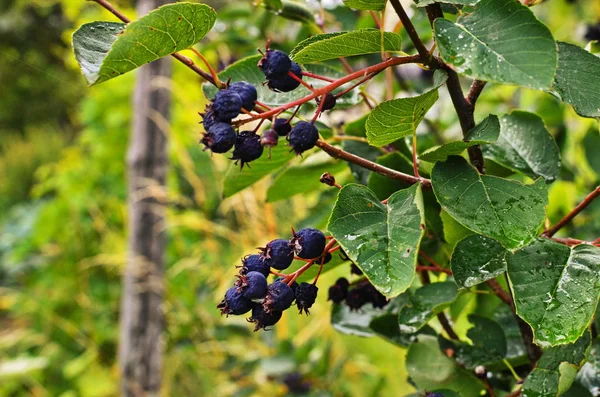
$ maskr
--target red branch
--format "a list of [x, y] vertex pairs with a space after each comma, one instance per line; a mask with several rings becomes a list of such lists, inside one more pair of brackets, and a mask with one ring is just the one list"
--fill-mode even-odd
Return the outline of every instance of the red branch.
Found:
[[583, 210], [591, 204], [600, 194], [600, 184], [592, 192], [588, 194], [582, 202], [578, 205], [568, 214], [563, 218], [554, 226], [544, 232], [541, 236], [547, 237], [551, 237], [559, 230], [567, 224], [574, 218]]

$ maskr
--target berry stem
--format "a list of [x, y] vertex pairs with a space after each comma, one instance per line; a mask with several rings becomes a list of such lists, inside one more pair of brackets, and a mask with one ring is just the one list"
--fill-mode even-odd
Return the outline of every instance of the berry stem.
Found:
[[311, 121], [312, 124], [314, 124], [322, 112], [323, 107], [325, 102], [326, 96], [328, 94], [324, 94], [318, 104], [318, 107]]
[[416, 267], [416, 270], [420, 272], [423, 271], [428, 271], [444, 273], [450, 275], [452, 275], [452, 271], [450, 269], [438, 267], [439, 266], [422, 266], [420, 265]]
[[558, 231], [567, 224], [594, 201], [600, 194], [600, 184], [590, 193], [586, 196], [582, 202], [577, 205], [574, 209], [563, 218], [554, 226], [542, 233], [542, 236], [547, 237], [551, 237]]
[[[344, 95], [354, 89], [358, 86], [369, 80], [373, 78], [377, 73], [373, 73], [375, 74], [368, 75], [363, 78], [354, 84], [340, 92], [335, 95], [336, 99]], [[364, 94], [363, 98], [366, 102], [366, 98]]]
[[[211, 75], [200, 68], [189, 58], [181, 54], [177, 53], [170, 54], [180, 62], [196, 73], [204, 79], [218, 88], [224, 88], [224, 84], [219, 82], [215, 81]], [[111, 4], [105, 0], [92, 0], [110, 12], [114, 15], [120, 20], [125, 23], [129, 23], [132, 21], [119, 11]]]
[[412, 154], [413, 168], [414, 176], [418, 178], [420, 177], [419, 174], [418, 168], [417, 151], [417, 137], [416, 132], [413, 132], [412, 147]]
[[255, 101], [255, 104], [267, 110], [271, 110], [272, 108], [265, 104], [261, 102], [257, 101]]
[[198, 56], [207, 68], [216, 84], [217, 84], [222, 87], [225, 83], [221, 82], [215, 70], [205, 57], [196, 49], [192, 47], [188, 48], [197, 56]]
[[307, 77], [316, 79], [329, 82], [331, 83], [335, 81], [336, 80], [327, 77], [315, 74], [310, 72], [304, 71], [302, 71], [302, 75]]
[[331, 253], [337, 251], [341, 249], [341, 246], [338, 245], [338, 246], [332, 248], [327, 252]]

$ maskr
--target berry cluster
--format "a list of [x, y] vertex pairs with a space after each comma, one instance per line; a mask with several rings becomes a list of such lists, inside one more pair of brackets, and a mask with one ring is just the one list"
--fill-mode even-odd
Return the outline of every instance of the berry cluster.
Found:
[[375, 288], [368, 280], [363, 278], [357, 282], [350, 284], [346, 278], [339, 278], [334, 285], [329, 288], [328, 295], [328, 300], [338, 304], [343, 302], [352, 310], [358, 310], [367, 303], [371, 303], [376, 308], [381, 308], [385, 306], [389, 303], [388, 299], [378, 291]]
[[[319, 133], [313, 122], [300, 121], [292, 127], [291, 119], [279, 118], [274, 118], [270, 128], [264, 131], [261, 137], [256, 133], [260, 125], [253, 131], [240, 131], [236, 133], [231, 121], [243, 113], [251, 114], [256, 109], [258, 96], [256, 88], [250, 83], [241, 81], [228, 84], [225, 90], [220, 90], [201, 115], [205, 133], [201, 141], [205, 146], [205, 150], [210, 150], [214, 153], [225, 153], [233, 149], [232, 160], [240, 163], [241, 167], [261, 157], [266, 146], [270, 152], [272, 147], [277, 145], [279, 137], [286, 137], [293, 151], [297, 154], [301, 154], [315, 146], [319, 137]], [[257, 66], [265, 73], [267, 87], [276, 92], [288, 92], [297, 88], [302, 82], [303, 73], [301, 67], [290, 59], [288, 55], [281, 51], [267, 48]], [[320, 111], [328, 110], [334, 107], [336, 103], [336, 96], [327, 93], [322, 104], [317, 100], [320, 105]]]
[[[298, 284], [295, 280], [307, 269], [314, 264], [323, 265], [330, 261], [332, 256], [328, 249], [326, 236], [319, 230], [311, 228], [306, 228], [293, 233], [291, 239], [276, 239], [267, 243], [265, 247], [259, 248], [259, 254], [251, 254], [244, 257], [234, 286], [226, 291], [224, 299], [217, 306], [223, 314], [241, 315], [252, 311], [248, 321], [255, 324], [255, 331], [274, 325], [281, 319], [283, 311], [291, 307], [295, 300], [299, 312], [309, 314], [309, 310], [316, 300], [318, 289], [316, 281], [312, 283], [302, 282]], [[295, 258], [307, 263], [298, 270], [288, 275], [277, 273], [290, 267]], [[267, 279], [270, 273], [279, 276], [275, 281], [269, 284]]]

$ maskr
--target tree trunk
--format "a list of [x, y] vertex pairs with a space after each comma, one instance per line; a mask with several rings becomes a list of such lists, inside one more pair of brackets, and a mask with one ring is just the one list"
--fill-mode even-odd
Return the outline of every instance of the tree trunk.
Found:
[[[164, 326], [163, 309], [165, 226], [164, 208], [157, 193], [164, 192], [167, 162], [166, 149], [166, 139], [163, 123], [156, 124], [156, 120], [169, 120], [170, 92], [164, 84], [171, 75], [171, 59], [166, 57], [142, 67], [138, 71], [133, 101], [134, 115], [127, 159], [128, 165], [128, 246], [128, 258], [123, 280], [123, 291], [121, 305], [119, 360], [121, 380], [121, 391], [124, 396], [158, 396], [160, 392], [163, 343], [162, 335]], [[137, 0], [137, 15], [145, 15], [153, 9], [168, 2], [164, 0]]]

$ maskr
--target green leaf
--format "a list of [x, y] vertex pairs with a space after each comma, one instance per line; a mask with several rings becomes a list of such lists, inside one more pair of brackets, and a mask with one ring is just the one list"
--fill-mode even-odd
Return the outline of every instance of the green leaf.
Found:
[[366, 124], [367, 139], [371, 145], [379, 147], [389, 144], [399, 139], [413, 134], [427, 112], [438, 99], [438, 94], [437, 89], [447, 80], [447, 74], [440, 70], [436, 70], [434, 77], [434, 85], [433, 89], [421, 95], [414, 97], [394, 99], [380, 103], [376, 108], [372, 110], [367, 119]]
[[424, 161], [431, 162], [444, 161], [451, 155], [458, 155], [471, 146], [494, 143], [497, 140], [500, 133], [500, 124], [497, 116], [493, 115], [490, 115], [470, 131], [469, 132], [463, 141], [456, 141], [447, 143], [435, 148], [433, 148], [419, 155], [419, 159]]
[[590, 392], [595, 393], [600, 390], [600, 339], [595, 339], [592, 346], [586, 362], [577, 375], [577, 381], [583, 386], [587, 388]]
[[417, 342], [410, 345], [406, 357], [406, 367], [409, 377], [415, 384], [419, 390], [434, 390], [443, 388], [459, 392], [461, 397], [479, 397], [485, 389], [485, 385], [470, 372], [457, 366], [453, 359], [446, 356], [440, 349], [437, 341], [435, 337], [426, 335], [420, 335]]
[[[257, 65], [262, 56], [260, 55], [255, 55], [240, 60], [230, 65], [218, 74], [219, 78], [223, 81], [230, 79], [232, 82], [245, 81], [252, 84], [256, 87], [259, 101], [268, 105], [277, 106], [297, 100], [312, 93], [305, 87], [301, 85], [296, 89], [290, 92], [284, 93], [278, 93], [270, 90], [267, 86], [262, 84], [266, 81], [264, 74]], [[305, 69], [310, 72], [334, 78], [339, 78], [347, 74], [328, 65], [320, 64], [308, 65]], [[336, 109], [340, 109], [357, 104], [360, 100], [357, 89], [339, 98], [336, 104]], [[203, 86], [203, 92], [207, 98], [213, 98], [216, 94], [217, 88], [210, 84], [206, 83]], [[320, 88], [330, 83], [324, 81], [311, 78], [303, 77], [302, 79], [315, 88]], [[342, 90], [348, 87], [349, 83], [333, 91], [334, 93]]]
[[534, 184], [524, 185], [516, 181], [491, 176], [481, 175], [461, 157], [451, 155], [446, 162], [436, 162], [432, 172], [432, 186], [439, 203], [452, 217], [466, 227], [478, 233], [496, 239], [506, 247], [510, 249], [525, 245], [534, 239], [545, 217], [545, 206], [547, 202], [547, 189], [543, 179], [537, 180]]
[[401, 36], [395, 33], [389, 32], [382, 32], [377, 29], [363, 29], [354, 31], [329, 33], [312, 36], [298, 44], [292, 51], [290, 55], [294, 61], [301, 64], [318, 62], [343, 57], [376, 53], [383, 51], [401, 51]]
[[282, 168], [296, 156], [290, 152], [290, 148], [282, 142], [278, 142], [280, 143], [272, 149], [271, 158], [270, 160], [266, 150], [259, 159], [250, 163], [250, 168], [246, 167], [240, 170], [239, 166], [232, 163], [225, 175], [223, 182], [223, 194], [225, 198], [229, 197], [249, 186], [257, 182], [266, 176]]
[[466, 237], [457, 244], [452, 255], [450, 265], [452, 269], [455, 282], [461, 288], [468, 288], [494, 278], [503, 273], [506, 269], [506, 263], [505, 258], [506, 250], [498, 241], [478, 234], [474, 234]]
[[455, 353], [455, 358], [458, 364], [469, 369], [472, 369], [479, 365], [489, 365], [501, 360], [507, 355], [507, 342], [506, 337], [502, 328], [498, 323], [485, 317], [479, 316], [471, 313], [468, 317], [469, 322], [474, 326], [467, 331], [467, 336], [473, 344], [457, 341], [441, 339], [440, 342], [441, 349], [452, 348]]
[[537, 114], [521, 111], [514, 111], [500, 117], [501, 130], [499, 140], [492, 145], [481, 147], [485, 157], [493, 160], [503, 166], [534, 178], [541, 176], [548, 182], [552, 182], [558, 177], [560, 170], [560, 156], [559, 149], [554, 139], [545, 126], [543, 121]]
[[343, 0], [344, 4], [348, 7], [356, 9], [365, 10], [371, 10], [380, 11], [384, 9], [387, 2], [387, 0]]
[[381, 337], [389, 342], [401, 347], [408, 347], [414, 340], [417, 336], [423, 334], [435, 336], [436, 334], [435, 330], [428, 326], [423, 327], [418, 333], [404, 333], [400, 331], [397, 314], [390, 313], [372, 320], [369, 327], [375, 332], [377, 336]]
[[586, 158], [588, 163], [600, 179], [600, 156], [597, 156], [597, 151], [600, 146], [600, 134], [598, 130], [593, 128], [588, 131], [583, 140], [583, 146], [585, 153]]
[[376, 335], [370, 327], [371, 321], [376, 318], [387, 314], [387, 308], [375, 308], [370, 304], [365, 305], [359, 310], [353, 310], [344, 304], [334, 304], [332, 308], [331, 317], [331, 323], [334, 329], [344, 334], [366, 337], [370, 337]]
[[589, 331], [575, 342], [571, 344], [553, 347], [546, 349], [534, 369], [529, 375], [525, 381], [523, 387], [523, 396], [555, 397], [561, 395], [569, 389], [573, 383], [578, 370], [585, 361], [591, 342], [591, 337]]
[[297, 194], [303, 193], [314, 192], [331, 188], [320, 182], [320, 176], [325, 172], [329, 172], [334, 176], [347, 169], [343, 162], [333, 161], [328, 155], [324, 162], [321, 158], [322, 151], [304, 160], [301, 164], [292, 166], [280, 173], [267, 191], [267, 202], [272, 202], [289, 198]]
[[557, 66], [557, 54], [556, 45], [551, 33], [545, 25], [540, 22], [528, 8], [513, 0], [482, 0], [476, 5], [473, 13], [458, 18], [457, 23], [441, 18], [435, 19], [434, 28], [437, 45], [444, 61], [462, 74], [479, 79], [504, 84], [513, 84], [538, 89], [547, 89], [552, 83]]
[[449, 215], [447, 212], [442, 209], [440, 212], [440, 217], [442, 221], [443, 227], [443, 231], [444, 239], [448, 244], [452, 250], [457, 245], [459, 241], [468, 236], [474, 234], [473, 231], [466, 228]]
[[[383, 200], [387, 198], [396, 191], [410, 187], [409, 183], [399, 180], [392, 180], [377, 173], [371, 172], [369, 176], [367, 185], [375, 194], [379, 199]], [[402, 172], [409, 174], [412, 174], [413, 170], [412, 164], [403, 156], [398, 152], [392, 152], [377, 158], [377, 164]]]
[[394, 297], [405, 291], [411, 284], [415, 275], [415, 270], [419, 246], [424, 230], [422, 199], [420, 187], [416, 184], [407, 189], [399, 191], [390, 196], [387, 205], [382, 204], [372, 191], [362, 185], [350, 184], [342, 187], [328, 223], [328, 229], [352, 261], [357, 264], [374, 286], [387, 297]]
[[576, 112], [583, 117], [587, 117], [600, 118], [600, 82], [598, 78], [600, 74], [600, 58], [575, 45], [562, 42], [558, 42], [558, 69], [554, 81], [553, 88], [556, 92], [561, 100], [573, 106]]
[[97, 22], [85, 24], [73, 34], [73, 45], [76, 58], [89, 85], [100, 83], [123, 74], [160, 58], [188, 48], [197, 43], [207, 34], [212, 27], [216, 19], [216, 13], [211, 7], [201, 4], [181, 2], [162, 6], [128, 25], [105, 22]]
[[418, 1], [417, 2], [417, 7], [424, 7], [429, 5], [438, 3], [471, 6], [476, 4], [481, 0], [420, 0]]
[[[350, 153], [354, 154], [370, 161], [376, 161], [378, 157], [382, 154], [381, 150], [373, 147], [364, 142], [349, 140], [342, 141], [342, 149]], [[348, 163], [348, 165], [355, 179], [358, 183], [366, 185], [372, 172], [369, 170], [353, 163]]]
[[415, 333], [424, 326], [436, 315], [452, 304], [456, 299], [458, 295], [458, 291], [455, 283], [449, 282], [438, 282], [424, 285], [415, 291], [414, 295], [411, 296], [408, 303], [401, 309], [398, 316], [398, 320], [400, 331], [406, 333]]
[[508, 274], [515, 301], [517, 314], [533, 328], [534, 340], [539, 346], [552, 346], [574, 342], [582, 335], [592, 320], [597, 305], [600, 292], [600, 248], [589, 245], [578, 245], [571, 248], [548, 239], [538, 239], [530, 245], [506, 256]]

